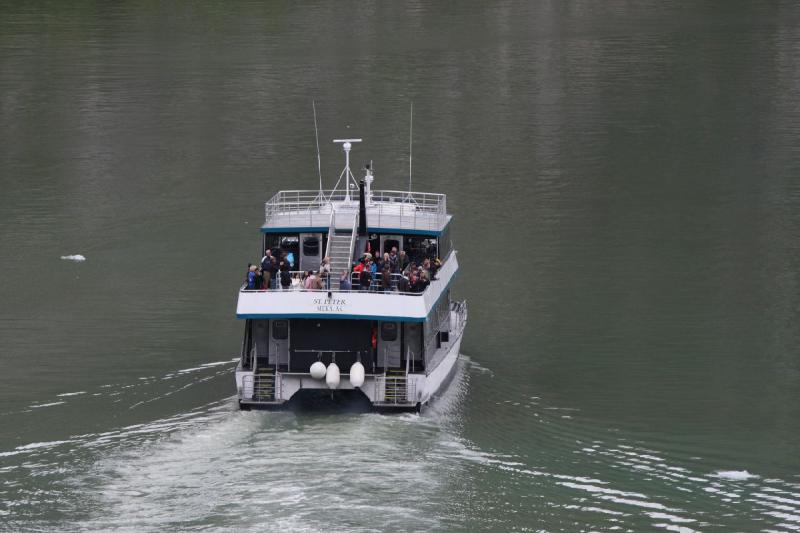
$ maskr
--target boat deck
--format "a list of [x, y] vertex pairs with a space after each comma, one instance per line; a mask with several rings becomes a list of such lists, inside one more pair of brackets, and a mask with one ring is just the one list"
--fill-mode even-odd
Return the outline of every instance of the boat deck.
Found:
[[[357, 192], [350, 196], [339, 190], [330, 191], [290, 190], [277, 192], [265, 205], [265, 223], [261, 230], [265, 231], [288, 228], [323, 228], [350, 229], [355, 215], [358, 210], [358, 201]], [[366, 213], [369, 227], [436, 233], [441, 232], [451, 218], [446, 211], [446, 195], [432, 193], [377, 190], [371, 192], [366, 202]]]

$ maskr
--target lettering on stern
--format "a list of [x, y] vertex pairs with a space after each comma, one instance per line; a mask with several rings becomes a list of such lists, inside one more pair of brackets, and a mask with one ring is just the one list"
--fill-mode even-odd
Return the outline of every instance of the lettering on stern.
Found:
[[346, 305], [346, 299], [342, 298], [313, 298], [313, 304], [318, 312], [343, 312]]

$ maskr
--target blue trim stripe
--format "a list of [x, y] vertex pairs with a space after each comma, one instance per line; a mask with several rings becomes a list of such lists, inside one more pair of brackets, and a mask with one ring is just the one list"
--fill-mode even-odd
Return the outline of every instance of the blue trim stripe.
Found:
[[290, 313], [271, 313], [241, 314], [237, 314], [237, 319], [252, 319], [275, 318], [306, 318], [329, 319], [350, 319], [365, 320], [386, 321], [409, 322], [424, 322], [426, 318], [391, 316], [360, 315], [350, 314], [332, 314], [298, 313], [294, 314]]

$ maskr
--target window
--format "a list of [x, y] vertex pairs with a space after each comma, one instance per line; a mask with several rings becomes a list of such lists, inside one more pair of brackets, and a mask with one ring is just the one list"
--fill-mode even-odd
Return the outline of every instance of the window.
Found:
[[392, 342], [397, 340], [397, 334], [398, 336], [397, 328], [397, 324], [393, 322], [383, 322], [381, 325], [381, 337], [382, 341], [388, 342]]
[[305, 237], [303, 240], [303, 256], [319, 256], [320, 246], [319, 239], [316, 237]]
[[278, 340], [284, 340], [288, 338], [288, 334], [289, 328], [288, 320], [274, 320], [273, 323], [273, 339]]

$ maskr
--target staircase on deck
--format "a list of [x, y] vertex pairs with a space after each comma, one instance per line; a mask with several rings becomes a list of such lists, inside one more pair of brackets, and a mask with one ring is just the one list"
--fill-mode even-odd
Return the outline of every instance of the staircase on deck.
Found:
[[389, 369], [386, 374], [385, 381], [385, 387], [384, 400], [386, 403], [397, 404], [408, 403], [408, 382], [406, 374], [404, 370], [394, 369]]
[[275, 379], [276, 375], [274, 366], [270, 366], [266, 357], [258, 357], [256, 360], [256, 366], [253, 378], [253, 399], [257, 401], [275, 401]]
[[331, 224], [329, 230], [329, 238], [327, 255], [330, 259], [331, 275], [331, 282], [330, 287], [333, 289], [339, 289], [340, 278], [343, 272], [349, 272], [353, 255], [353, 248], [355, 241], [355, 237], [354, 233], [356, 228], [357, 212], [353, 211], [338, 211], [331, 218]]

